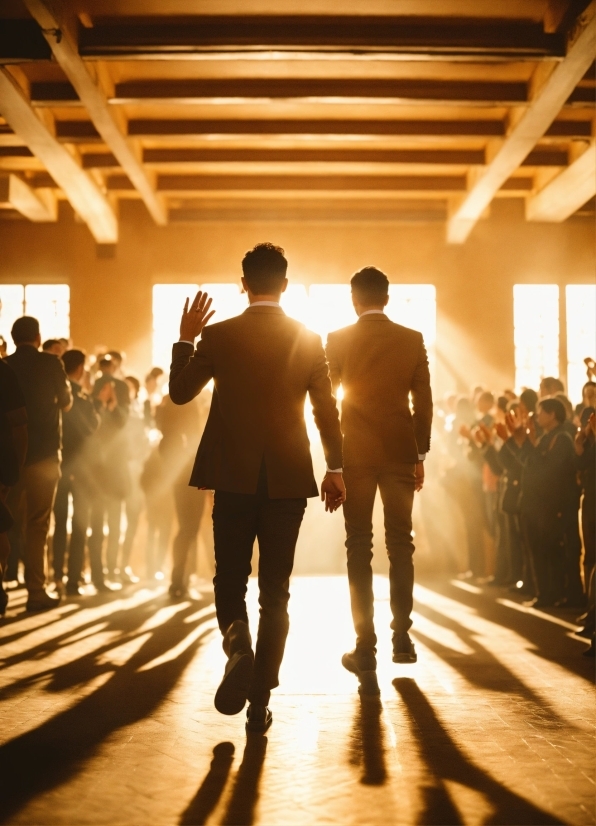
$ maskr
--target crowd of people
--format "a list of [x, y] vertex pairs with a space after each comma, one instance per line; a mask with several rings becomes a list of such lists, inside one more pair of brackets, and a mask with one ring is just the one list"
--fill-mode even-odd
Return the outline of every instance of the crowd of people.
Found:
[[140, 580], [130, 563], [141, 514], [146, 508], [147, 528], [144, 570], [139, 571], [145, 578], [163, 580], [166, 572], [166, 554], [174, 531], [170, 595], [181, 599], [187, 592], [190, 576], [196, 571], [199, 528], [209, 492], [187, 487], [194, 453], [204, 427], [209, 403], [208, 390], [184, 407], [174, 405], [162, 389], [167, 378], [162, 369], [155, 366], [143, 381], [125, 372], [122, 353], [106, 351], [91, 359], [65, 339], [41, 340], [38, 320], [24, 315], [12, 327], [15, 352], [0, 359], [0, 581], [0, 616], [6, 612], [9, 590], [24, 586], [28, 590], [27, 610], [42, 611], [55, 607], [63, 595], [80, 596], [112, 591]]
[[[143, 381], [125, 372], [122, 354], [108, 350], [91, 359], [65, 339], [42, 341], [37, 320], [26, 316], [15, 321], [12, 331], [16, 352], [0, 357], [1, 401], [0, 454], [0, 616], [6, 610], [9, 589], [20, 587], [23, 569], [30, 611], [54, 608], [64, 593], [71, 596], [114, 590], [141, 578], [163, 579], [173, 530], [170, 594], [177, 599], [184, 596], [196, 564], [197, 539], [203, 515], [208, 512], [210, 492], [188, 487], [195, 451], [206, 422], [210, 400], [207, 389], [190, 404], [176, 406], [162, 389], [167, 378], [161, 368], [152, 368]], [[544, 377], [538, 391], [526, 388], [519, 395], [508, 389], [498, 396], [479, 386], [468, 396], [447, 395], [440, 407], [434, 430], [447, 458], [442, 470], [443, 489], [461, 512], [467, 544], [467, 564], [460, 577], [508, 588], [524, 597], [529, 607], [574, 609], [594, 650], [594, 617], [596, 509], [595, 473], [596, 389], [594, 361], [586, 360], [589, 381], [584, 384], [581, 402], [573, 407], [559, 378]], [[131, 556], [142, 512], [146, 514], [145, 564], [142, 571], [133, 571]]]
[[467, 545], [467, 563], [459, 577], [506, 588], [525, 597], [525, 605], [539, 609], [563, 608], [575, 611], [583, 628], [579, 633], [593, 641], [588, 653], [594, 655], [594, 579], [596, 523], [595, 452], [596, 414], [596, 386], [593, 360], [586, 359], [588, 381], [584, 384], [581, 401], [575, 407], [566, 395], [562, 381], [554, 377], [543, 378], [537, 391], [527, 388], [519, 394], [507, 389], [499, 397], [483, 387], [475, 387], [470, 395], [448, 395], [440, 407], [434, 430], [446, 456], [442, 476], [443, 489], [461, 513]]

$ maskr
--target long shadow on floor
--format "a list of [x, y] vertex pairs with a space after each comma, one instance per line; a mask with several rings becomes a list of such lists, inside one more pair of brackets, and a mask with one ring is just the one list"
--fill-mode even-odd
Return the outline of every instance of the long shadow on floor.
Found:
[[422, 788], [423, 809], [417, 821], [425, 826], [457, 826], [464, 822], [453, 802], [445, 785], [445, 780], [453, 781], [482, 795], [491, 808], [493, 813], [481, 822], [503, 826], [548, 826], [562, 823], [559, 819], [516, 794], [487, 774], [463, 754], [440, 722], [433, 708], [413, 679], [409, 678], [398, 678], [393, 681], [393, 685], [403, 701], [410, 719], [411, 729], [418, 742], [421, 756], [426, 765], [427, 781]]
[[[248, 734], [242, 761], [235, 778], [221, 823], [231, 826], [249, 826], [254, 822], [255, 810], [259, 795], [259, 786], [267, 748], [267, 738], [260, 734]], [[218, 744], [214, 749], [212, 761], [208, 772], [194, 798], [182, 815], [179, 822], [183, 826], [202, 826], [216, 808], [221, 799], [229, 777], [234, 755], [234, 745], [228, 742]]]
[[349, 739], [350, 764], [361, 767], [362, 772], [360, 782], [365, 785], [383, 785], [387, 779], [387, 772], [385, 758], [385, 732], [382, 723], [383, 708], [380, 697], [361, 695], [358, 700]]
[[[424, 583], [426, 587], [476, 610], [479, 615], [524, 637], [535, 646], [535, 653], [546, 660], [556, 663], [594, 684], [594, 663], [581, 655], [586, 648], [585, 644], [567, 637], [569, 630], [534, 613], [518, 610], [498, 602], [499, 597], [518, 603], [520, 599], [498, 588], [491, 588], [478, 594], [459, 588], [448, 581]], [[572, 624], [579, 610], [569, 611], [551, 609], [552, 617], [564, 619]]]
[[[0, 746], [0, 776], [2, 784], [0, 822], [11, 823], [14, 817], [30, 800], [66, 782], [85, 768], [85, 764], [96, 752], [104, 740], [114, 732], [147, 717], [155, 712], [173, 689], [204, 639], [212, 630], [205, 617], [185, 623], [196, 611], [200, 603], [191, 604], [152, 630], [136, 652], [123, 664], [116, 666], [102, 661], [102, 656], [136, 637], [129, 632], [131, 624], [136, 627], [149, 610], [155, 613], [156, 606], [154, 601], [151, 606], [144, 606], [140, 617], [131, 616], [127, 622], [115, 612], [114, 621], [119, 628], [124, 622], [128, 633], [78, 659], [35, 674], [34, 681], [50, 679], [46, 691], [59, 691], [76, 686], [83, 687], [97, 677], [108, 678], [105, 683], [69, 708], [29, 731]], [[25, 690], [31, 683], [30, 677], [9, 686], [4, 692]], [[135, 614], [137, 607], [129, 613]]]

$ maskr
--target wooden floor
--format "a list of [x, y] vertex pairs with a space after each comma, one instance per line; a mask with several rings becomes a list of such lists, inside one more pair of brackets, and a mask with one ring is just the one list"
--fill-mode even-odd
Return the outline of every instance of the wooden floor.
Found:
[[[271, 700], [275, 723], [266, 735], [245, 736], [242, 715], [226, 719], [216, 712], [211, 701], [225, 662], [209, 590], [196, 599], [171, 605], [163, 586], [130, 588], [111, 597], [72, 600], [46, 615], [26, 615], [23, 592], [12, 592], [8, 614], [0, 627], [2, 668], [0, 675], [0, 822], [13, 824], [343, 824], [594, 824], [594, 661], [581, 656], [586, 644], [571, 636], [573, 615], [550, 615], [522, 608], [507, 593], [456, 582], [417, 585], [414, 633], [420, 660], [414, 667], [391, 664], [387, 580], [376, 578], [382, 700], [359, 700], [354, 678], [340, 667], [341, 654], [353, 644], [346, 581], [341, 577], [296, 577], [293, 583], [290, 636], [280, 686]], [[255, 593], [251, 582], [251, 604], [254, 617]]]

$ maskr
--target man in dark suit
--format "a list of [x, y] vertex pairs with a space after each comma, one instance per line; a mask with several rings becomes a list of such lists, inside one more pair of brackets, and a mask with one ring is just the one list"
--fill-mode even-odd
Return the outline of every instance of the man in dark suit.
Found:
[[411, 625], [414, 573], [413, 569], [412, 514], [414, 491], [422, 488], [424, 477], [424, 458], [430, 447], [432, 400], [428, 362], [422, 334], [392, 322], [383, 311], [389, 300], [387, 276], [373, 267], [366, 267], [351, 278], [353, 304], [359, 319], [356, 324], [329, 334], [327, 346], [327, 355], [333, 388], [343, 387], [341, 426], [344, 438], [344, 472], [348, 496], [344, 506], [348, 572], [352, 611], [357, 639], [356, 649], [342, 658], [343, 666], [358, 676], [362, 693], [378, 693], [376, 674], [376, 637], [373, 618], [372, 533], [373, 506], [378, 487], [383, 503], [387, 551], [390, 563], [390, 601], [392, 616], [394, 662], [409, 663], [416, 661], [416, 653], [408, 633]]
[[[225, 651], [229, 659], [214, 701], [217, 709], [224, 714], [237, 714], [249, 699], [247, 730], [265, 731], [272, 719], [268, 706], [271, 690], [276, 687], [289, 625], [287, 606], [296, 543], [307, 499], [317, 494], [304, 416], [305, 399], [308, 393], [323, 445], [328, 471], [320, 488], [327, 510], [334, 511], [346, 498], [342, 475], [342, 439], [321, 338], [285, 315], [278, 302], [287, 285], [287, 262], [281, 249], [270, 244], [259, 244], [244, 256], [242, 283], [251, 304], [242, 315], [205, 328], [211, 315], [209, 298], [200, 291], [189, 309], [187, 299], [181, 323], [181, 340], [174, 345], [169, 387], [171, 400], [177, 404], [188, 403], [213, 377], [214, 389], [210, 411], [189, 484], [214, 491], [215, 603]], [[260, 619], [254, 657], [248, 625], [245, 598], [255, 537], [259, 540], [259, 587]], [[194, 338], [202, 333], [202, 338], [194, 351]]]

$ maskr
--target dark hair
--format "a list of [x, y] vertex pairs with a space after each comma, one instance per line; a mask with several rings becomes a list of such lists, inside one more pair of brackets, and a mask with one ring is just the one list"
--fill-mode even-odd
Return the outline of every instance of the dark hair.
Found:
[[582, 390], [582, 398], [585, 391], [588, 387], [594, 387], [596, 386], [596, 382], [589, 380], [583, 385]]
[[40, 333], [39, 323], [36, 318], [28, 316], [22, 316], [13, 323], [11, 330], [11, 334], [14, 344], [18, 345], [22, 343], [27, 343], [34, 342]]
[[497, 406], [501, 411], [506, 412], [509, 404], [509, 399], [505, 396], [499, 396], [497, 400]]
[[378, 269], [372, 266], [368, 266], [353, 274], [350, 282], [352, 291], [364, 305], [384, 303], [387, 297], [389, 288], [389, 281], [386, 275]]
[[140, 389], [140, 382], [136, 377], [132, 376], [126, 376], [125, 379], [128, 382], [133, 385], [135, 389], [137, 394], [139, 393]]
[[107, 367], [113, 366], [113, 362], [112, 358], [108, 353], [99, 359], [98, 363], [100, 369], [104, 369]]
[[538, 402], [538, 394], [533, 389], [529, 388], [522, 391], [520, 395], [519, 400], [525, 407], [529, 412], [535, 412], [536, 406]]
[[252, 293], [258, 295], [276, 294], [281, 291], [283, 282], [286, 277], [288, 263], [284, 255], [283, 249], [268, 242], [258, 244], [251, 250], [247, 251], [242, 261], [242, 268], [244, 277]]
[[554, 414], [558, 423], [561, 424], [566, 420], [567, 416], [564, 404], [558, 398], [547, 397], [539, 400], [539, 405], [543, 410], [545, 412], [549, 414]]
[[113, 350], [106, 353], [107, 357], [108, 356], [112, 359], [121, 362], [123, 361], [123, 357], [121, 353], [117, 351]]
[[42, 346], [42, 350], [45, 351], [49, 351], [53, 346], [57, 344], [61, 345], [61, 341], [58, 339], [50, 339], [43, 342]]
[[82, 350], [72, 349], [66, 351], [61, 358], [67, 375], [70, 375], [76, 371], [79, 367], [85, 363], [86, 355]]
[[547, 392], [548, 395], [554, 395], [557, 393], [565, 393], [565, 388], [562, 381], [558, 378], [550, 376], [542, 378], [541, 384]]
[[564, 393], [557, 393], [554, 397], [560, 401], [564, 406], [566, 410], [566, 417], [572, 419], [573, 417], [574, 409], [572, 403]]
[[145, 381], [152, 379], [157, 379], [164, 374], [164, 370], [160, 367], [156, 367], [158, 366], [152, 368], [146, 376]]
[[490, 391], [484, 391], [479, 394], [477, 401], [478, 404], [481, 401], [490, 402], [491, 406], [494, 405], [495, 399], [493, 393]]

